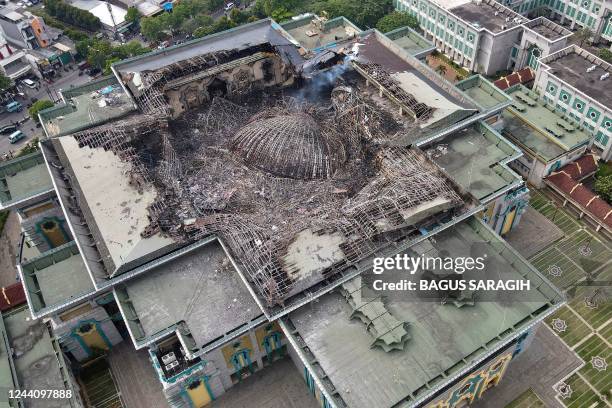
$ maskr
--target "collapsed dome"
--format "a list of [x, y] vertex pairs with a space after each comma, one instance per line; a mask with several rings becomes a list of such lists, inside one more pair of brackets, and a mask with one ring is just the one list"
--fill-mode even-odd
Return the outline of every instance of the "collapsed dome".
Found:
[[304, 113], [292, 113], [252, 120], [236, 132], [231, 144], [231, 150], [248, 165], [279, 177], [308, 180], [330, 178], [344, 162], [346, 157], [344, 147], [338, 138], [322, 129], [313, 117]]

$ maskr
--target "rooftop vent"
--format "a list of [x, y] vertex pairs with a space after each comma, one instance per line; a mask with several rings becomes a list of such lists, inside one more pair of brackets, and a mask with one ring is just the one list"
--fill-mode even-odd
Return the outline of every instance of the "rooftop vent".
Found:
[[607, 72], [606, 73], [600, 76], [600, 81], [602, 81], [606, 79], [611, 75], [609, 74], [611, 73]]
[[595, 70], [597, 66], [595, 65], [590, 66], [592, 67], [587, 68], [586, 72], [591, 72]]
[[511, 18], [510, 17], [506, 17], [505, 21], [508, 22], [510, 22]]
[[499, 11], [495, 11], [494, 15], [497, 16], [499, 15]]

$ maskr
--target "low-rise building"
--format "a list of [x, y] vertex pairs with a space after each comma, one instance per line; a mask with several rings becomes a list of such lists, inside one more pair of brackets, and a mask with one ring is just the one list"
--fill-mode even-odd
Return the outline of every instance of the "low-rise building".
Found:
[[530, 65], [535, 69], [537, 58], [558, 50], [564, 47], [571, 32], [544, 18], [538, 18], [532, 21], [497, 2], [493, 0], [446, 0], [442, 2], [435, 2], [428, 0], [394, 0], [396, 9], [410, 13], [417, 17], [427, 39], [432, 41], [437, 48], [457, 63], [472, 71], [492, 76], [497, 72], [514, 71]]
[[568, 163], [573, 161], [580, 157], [591, 147], [593, 140], [591, 133], [583, 126], [573, 122], [567, 113], [542, 98], [536, 93], [520, 85], [516, 85], [506, 90], [513, 100], [512, 104], [502, 113], [502, 120], [500, 124], [502, 134], [523, 151], [524, 155], [513, 162], [509, 164], [530, 183], [539, 188], [543, 186], [544, 178]]
[[575, 45], [573, 45], [548, 56], [540, 59], [535, 81], [534, 88], [546, 102], [569, 117], [571, 122], [576, 123], [585, 128], [594, 135], [594, 145], [599, 156], [606, 161], [612, 160], [612, 97], [610, 90], [612, 79], [612, 65]]

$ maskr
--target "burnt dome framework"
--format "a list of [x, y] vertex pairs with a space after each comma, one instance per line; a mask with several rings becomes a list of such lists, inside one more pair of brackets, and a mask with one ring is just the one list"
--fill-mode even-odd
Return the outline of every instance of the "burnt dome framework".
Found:
[[334, 134], [324, 131], [312, 116], [306, 113], [289, 113], [276, 116], [257, 115], [248, 123], [238, 130], [230, 146], [231, 150], [250, 167], [260, 169], [274, 176], [306, 180], [330, 178], [346, 160], [346, 154], [343, 144]]

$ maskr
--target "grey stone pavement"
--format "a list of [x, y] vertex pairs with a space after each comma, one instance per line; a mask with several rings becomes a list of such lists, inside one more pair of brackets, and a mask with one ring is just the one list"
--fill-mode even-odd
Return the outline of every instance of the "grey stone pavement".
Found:
[[546, 247], [564, 236], [563, 231], [547, 218], [532, 207], [528, 206], [519, 223], [504, 239], [525, 258], [529, 258]]
[[20, 236], [20, 227], [17, 215], [15, 212], [11, 212], [8, 218], [3, 231], [0, 235], [0, 287], [7, 286], [16, 282], [17, 280], [16, 257], [18, 241]]
[[162, 390], [162, 386], [158, 379], [153, 367], [149, 360], [149, 353], [145, 350], [135, 351], [132, 343], [128, 338], [121, 343], [113, 348], [108, 357], [109, 364], [118, 389], [126, 408], [169, 408]]
[[555, 335], [548, 328], [541, 324], [531, 344], [518, 356], [511, 362], [506, 374], [499, 385], [487, 391], [480, 400], [474, 403], [469, 407], [476, 408], [493, 408], [504, 407], [531, 387], [548, 408], [562, 408], [555, 398], [555, 392], [552, 387], [571, 373], [582, 364], [582, 360]]
[[212, 403], [211, 408], [243, 408], [247, 407], [260, 408], [316, 408], [320, 406], [314, 397], [309, 393], [305, 382], [290, 358], [289, 357], [274, 363], [234, 386], [228, 393], [223, 395]]

